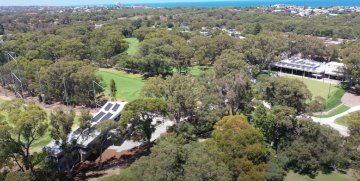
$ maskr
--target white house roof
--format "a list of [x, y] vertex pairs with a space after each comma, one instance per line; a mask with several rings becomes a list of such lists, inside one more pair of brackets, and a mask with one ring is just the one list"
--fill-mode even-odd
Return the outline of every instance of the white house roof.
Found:
[[272, 67], [273, 66], [295, 70], [310, 72], [316, 74], [323, 74], [340, 76], [343, 75], [342, 70], [344, 66], [344, 64], [343, 63], [335, 62], [327, 62], [329, 63], [322, 62], [318, 62], [313, 60], [298, 58], [300, 57], [290, 57], [292, 58], [285, 59], [278, 62], [276, 62], [272, 63]]

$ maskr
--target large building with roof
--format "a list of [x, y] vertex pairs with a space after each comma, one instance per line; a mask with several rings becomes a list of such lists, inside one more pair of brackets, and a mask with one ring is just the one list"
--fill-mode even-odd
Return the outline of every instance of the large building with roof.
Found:
[[298, 58], [300, 57], [290, 57], [292, 58], [285, 59], [278, 62], [273, 62], [271, 65], [272, 70], [280, 71], [281, 72], [295, 74], [309, 77], [320, 78], [342, 79], [343, 79], [344, 75], [343, 73], [344, 65], [343, 63], [335, 62], [318, 62], [313, 60]]
[[64, 152], [60, 146], [62, 144], [56, 141], [53, 141], [43, 149], [51, 154], [51, 159], [56, 162], [59, 170], [62, 171], [66, 169], [67, 162], [71, 162], [67, 165], [73, 165], [88, 158], [94, 150], [94, 149], [99, 147], [100, 132], [96, 130], [96, 125], [101, 122], [107, 120], [113, 120], [118, 121], [120, 118], [121, 112], [126, 104], [126, 102], [107, 102], [94, 116], [91, 121], [91, 125], [87, 129], [83, 130], [79, 128], [74, 131], [69, 135], [68, 142], [72, 144], [77, 144], [72, 151], [72, 159], [70, 160], [64, 158]]

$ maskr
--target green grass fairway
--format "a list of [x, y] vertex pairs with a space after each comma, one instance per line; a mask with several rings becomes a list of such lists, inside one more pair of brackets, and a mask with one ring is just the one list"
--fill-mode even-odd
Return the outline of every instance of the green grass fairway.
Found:
[[132, 56], [133, 56], [138, 52], [139, 48], [139, 40], [136, 38], [125, 38], [125, 42], [126, 40], [129, 44], [129, 48], [127, 49], [127, 53]]
[[284, 180], [287, 181], [356, 181], [356, 178], [352, 177], [350, 172], [346, 174], [344, 174], [337, 172], [333, 172], [329, 174], [323, 174], [321, 173], [314, 178], [310, 178], [309, 176], [301, 175], [292, 171], [290, 171], [287, 175]]
[[[211, 66], [203, 66], [195, 65], [197, 66], [192, 66], [188, 68], [188, 72], [186, 73], [189, 73], [194, 76], [199, 76], [204, 73], [214, 68]], [[173, 73], [177, 73], [177, 70], [174, 66], [172, 70]]]
[[101, 83], [105, 88], [105, 94], [109, 96], [110, 90], [110, 86], [109, 86], [111, 78], [112, 79], [114, 79], [117, 88], [117, 92], [116, 97], [118, 100], [127, 101], [131, 101], [138, 98], [140, 95], [141, 88], [143, 87], [144, 83], [143, 79], [142, 81], [142, 76], [138, 74], [129, 74], [123, 71], [119, 71], [114, 69], [108, 69], [100, 68], [97, 73], [97, 74], [102, 76], [103, 80]]
[[323, 82], [319, 80], [316, 80], [305, 78], [290, 76], [285, 76], [292, 79], [297, 79], [303, 81], [306, 85], [312, 94], [313, 98], [317, 97], [315, 96], [320, 96], [326, 99], [327, 104], [325, 110], [326, 111], [327, 111], [341, 104], [341, 97], [345, 94], [345, 90], [339, 85], [336, 85]]

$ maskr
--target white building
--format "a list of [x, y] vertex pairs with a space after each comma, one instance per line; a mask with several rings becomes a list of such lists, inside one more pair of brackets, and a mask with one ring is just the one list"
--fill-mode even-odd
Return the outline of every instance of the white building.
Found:
[[321, 78], [325, 77], [335, 79], [339, 79], [343, 78], [343, 71], [344, 65], [343, 63], [335, 62], [318, 62], [313, 60], [298, 58], [300, 57], [290, 57], [292, 58], [285, 59], [278, 62], [273, 62], [271, 65], [272, 69], [275, 70], [282, 72], [301, 75], [310, 77]]

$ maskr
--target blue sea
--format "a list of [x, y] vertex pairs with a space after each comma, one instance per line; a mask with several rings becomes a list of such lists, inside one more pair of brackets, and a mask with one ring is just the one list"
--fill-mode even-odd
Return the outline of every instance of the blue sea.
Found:
[[[136, 3], [137, 5], [141, 5], [153, 7], [241, 7], [262, 6], [269, 6], [277, 4], [295, 5], [302, 6], [320, 7], [320, 6], [324, 7], [329, 6], [360, 6], [360, 0], [240, 0], [238, 1], [215, 1], [203, 2], [205, 1], [199, 2], [172, 2], [150, 3]], [[126, 4], [125, 2], [124, 6], [130, 6], [136, 4]]]

